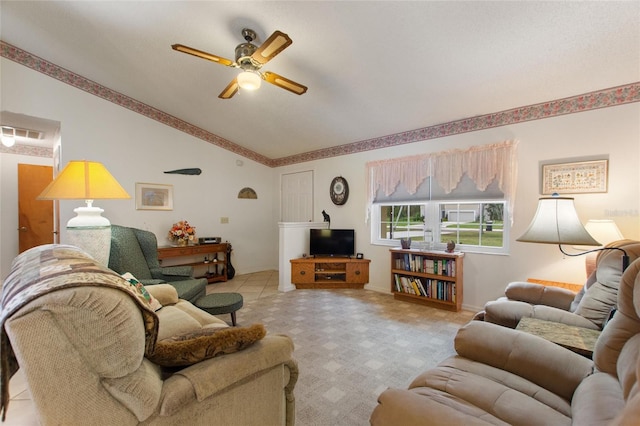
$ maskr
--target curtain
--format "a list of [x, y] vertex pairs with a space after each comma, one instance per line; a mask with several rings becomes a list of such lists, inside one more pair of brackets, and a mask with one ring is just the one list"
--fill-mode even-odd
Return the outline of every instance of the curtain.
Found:
[[447, 194], [455, 189], [465, 173], [475, 184], [478, 191], [483, 191], [495, 180], [503, 193], [509, 207], [511, 225], [513, 220], [513, 204], [515, 197], [517, 177], [517, 160], [516, 155], [517, 141], [504, 141], [506, 142], [471, 147], [467, 149], [458, 149], [371, 162], [366, 163], [366, 187], [368, 192], [367, 196], [366, 217], [367, 221], [377, 191], [381, 189], [388, 196], [394, 193], [401, 182], [410, 194], [414, 194], [422, 182], [428, 177], [434, 178]]

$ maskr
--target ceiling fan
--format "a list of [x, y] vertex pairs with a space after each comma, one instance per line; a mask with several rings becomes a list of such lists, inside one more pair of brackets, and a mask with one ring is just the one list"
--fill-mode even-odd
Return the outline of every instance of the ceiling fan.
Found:
[[292, 41], [287, 34], [277, 30], [259, 47], [251, 43], [256, 37], [256, 33], [252, 29], [244, 28], [241, 33], [246, 42], [238, 45], [235, 50], [235, 62], [228, 59], [180, 44], [175, 44], [171, 47], [177, 51], [189, 54], [227, 66], [244, 70], [217, 96], [222, 99], [228, 99], [235, 95], [239, 89], [255, 90], [260, 88], [261, 79], [296, 94], [301, 95], [307, 91], [307, 87], [270, 71], [261, 71], [262, 66], [272, 59], [290, 45]]

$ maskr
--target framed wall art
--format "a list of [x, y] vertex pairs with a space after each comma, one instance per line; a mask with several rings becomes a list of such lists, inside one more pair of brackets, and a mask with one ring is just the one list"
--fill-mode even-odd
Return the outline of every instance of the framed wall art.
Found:
[[550, 195], [554, 193], [563, 194], [596, 193], [604, 193], [608, 191], [608, 159], [571, 162], [552, 164], [543, 164], [541, 172], [542, 180], [541, 184], [542, 188], [541, 193], [544, 195]]
[[145, 183], [136, 183], [136, 210], [173, 210], [173, 185]]

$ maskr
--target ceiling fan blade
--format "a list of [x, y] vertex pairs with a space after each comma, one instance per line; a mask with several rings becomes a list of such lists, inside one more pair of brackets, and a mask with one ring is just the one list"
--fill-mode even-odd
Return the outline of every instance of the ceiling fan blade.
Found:
[[263, 75], [265, 80], [270, 83], [287, 90], [298, 95], [302, 95], [307, 91], [307, 87], [272, 72], [264, 72]]
[[233, 61], [193, 48], [179, 44], [175, 44], [171, 46], [174, 50], [185, 53], [214, 62], [224, 65], [229, 66], [233, 66]]
[[218, 97], [222, 99], [229, 99], [235, 95], [238, 91], [239, 87], [237, 81], [238, 80], [234, 78], [228, 86], [222, 91]]
[[253, 60], [263, 65], [274, 57], [290, 45], [293, 43], [290, 37], [286, 34], [280, 31], [275, 31], [251, 56]]

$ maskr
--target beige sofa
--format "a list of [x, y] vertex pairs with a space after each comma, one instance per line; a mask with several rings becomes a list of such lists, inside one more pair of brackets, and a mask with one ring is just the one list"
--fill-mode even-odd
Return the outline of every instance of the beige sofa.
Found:
[[[613, 249], [599, 252], [597, 257], [595, 270], [587, 280], [581, 291], [576, 294], [563, 288], [523, 282], [511, 282], [505, 290], [505, 296], [486, 304], [483, 311], [476, 315], [476, 319], [480, 319], [514, 329], [522, 317], [529, 317], [586, 328], [600, 330], [606, 322], [610, 313], [616, 306], [619, 283], [622, 275], [622, 251]], [[640, 256], [640, 242], [631, 240], [622, 240], [611, 243], [607, 246], [623, 249], [627, 254], [631, 262]]]
[[[137, 424], [194, 425], [293, 425], [295, 420], [293, 390], [297, 377], [297, 366], [292, 358], [293, 344], [290, 338], [280, 335], [269, 335], [258, 341], [230, 347], [229, 353], [201, 361], [186, 367], [163, 368], [148, 359], [151, 343], [155, 341], [156, 347], [172, 338], [211, 330], [235, 332], [238, 328], [229, 328], [225, 322], [177, 298], [176, 290], [170, 285], [149, 286], [149, 290], [163, 306], [156, 313], [145, 304], [147, 300], [119, 288], [123, 280], [119, 275], [99, 265], [77, 248], [70, 246], [48, 245], [35, 248], [21, 254], [14, 260], [12, 272], [4, 283], [2, 313], [6, 334], [2, 335], [25, 374], [40, 423], [44, 425], [133, 425]], [[12, 362], [3, 346], [3, 379]], [[9, 293], [19, 288], [23, 293], [38, 293], [20, 300]]]
[[640, 422], [640, 321], [640, 260], [635, 260], [624, 274], [620, 286], [618, 302], [619, 309], [603, 331], [596, 345], [593, 361], [536, 336], [482, 321], [472, 321], [460, 329], [455, 339], [456, 355], [442, 362], [435, 368], [419, 375], [407, 389], [390, 389], [383, 392], [370, 419], [372, 425], [507, 425], [577, 425], [636, 424]]

